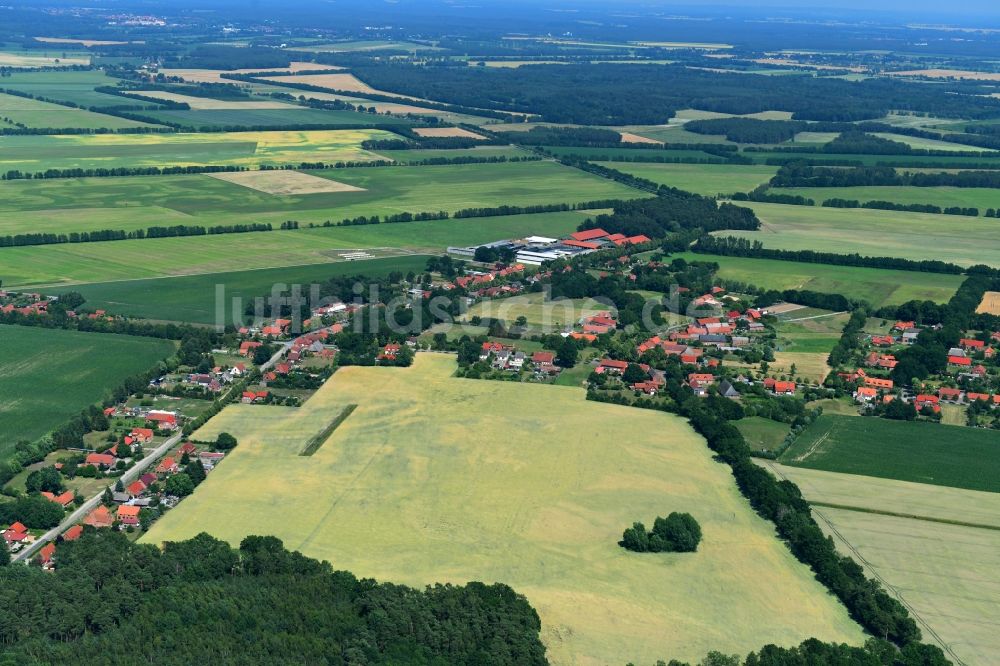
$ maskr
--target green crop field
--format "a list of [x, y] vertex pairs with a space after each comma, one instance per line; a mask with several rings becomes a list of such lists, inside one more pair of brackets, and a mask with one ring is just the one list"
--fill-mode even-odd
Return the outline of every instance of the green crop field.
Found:
[[413, 121], [398, 117], [365, 113], [346, 110], [330, 110], [288, 105], [288, 108], [276, 109], [253, 109], [197, 110], [155, 109], [141, 112], [143, 116], [168, 124], [178, 124], [185, 128], [207, 131], [245, 127], [249, 128], [271, 126], [306, 125], [315, 125], [334, 128], [335, 127], [411, 126]]
[[[363, 190], [291, 195], [270, 194], [202, 174], [192, 175], [10, 181], [0, 182], [0, 234], [10, 234], [25, 230], [16, 220], [24, 215], [10, 215], [7, 226], [2, 221], [5, 214], [29, 211], [74, 210], [78, 212], [48, 227], [42, 214], [31, 230], [51, 232], [87, 231], [108, 228], [105, 210], [127, 208], [135, 227], [160, 226], [164, 207], [188, 216], [186, 224], [210, 225], [257, 222], [278, 225], [287, 220], [318, 224], [361, 216], [393, 214], [401, 212], [454, 211], [465, 208], [556, 203], [574, 203], [605, 198], [638, 198], [645, 194], [617, 183], [551, 162], [508, 163], [409, 167], [366, 167], [312, 171], [308, 174], [353, 186]], [[477, 224], [469, 219], [463, 224]]]
[[751, 449], [756, 451], [763, 450], [776, 450], [782, 443], [791, 430], [789, 424], [775, 421], [766, 418], [754, 416], [738, 420], [734, 423], [746, 440]]
[[[12, 129], [22, 125], [29, 128], [37, 128], [114, 129], [151, 126], [149, 124], [108, 115], [9, 94], [0, 93], [0, 129]], [[28, 139], [41, 139], [44, 135], [32, 135]], [[0, 151], [6, 152], [5, 146]], [[0, 89], [4, 83], [0, 81]]]
[[360, 147], [364, 140], [394, 138], [394, 134], [379, 130], [322, 130], [313, 131], [224, 132], [216, 133], [41, 135], [0, 137], [0, 171], [17, 170], [30, 173], [48, 169], [177, 166], [233, 165], [253, 167], [263, 164], [297, 164], [303, 162], [363, 161], [380, 158]]
[[[244, 306], [255, 298], [269, 295], [274, 284], [302, 285], [302, 295], [308, 295], [310, 284], [320, 283], [336, 276], [383, 276], [394, 271], [421, 273], [426, 268], [427, 256], [409, 255], [396, 257], [334, 263], [151, 279], [118, 281], [74, 286], [73, 290], [81, 293], [87, 300], [85, 309], [104, 309], [119, 314], [150, 319], [226, 325], [234, 322], [234, 312], [242, 314]], [[223, 298], [216, 300], [221, 286]]]
[[984, 215], [987, 209], [1000, 207], [1000, 190], [987, 188], [927, 187], [902, 186], [859, 186], [855, 187], [822, 187], [774, 188], [770, 191], [776, 194], [783, 194], [811, 198], [819, 205], [826, 199], [838, 198], [863, 202], [872, 201], [888, 201], [901, 204], [927, 204], [936, 205], [942, 208], [953, 207], [977, 207], [980, 211], [980, 215]]
[[[806, 263], [776, 260], [684, 253], [679, 255], [689, 261], [696, 260], [717, 262], [720, 266], [719, 276], [724, 279], [753, 284], [761, 288], [781, 290], [792, 289], [807, 290], [844, 295], [849, 298], [867, 301], [876, 307], [903, 303], [914, 299], [945, 302], [953, 295], [964, 279], [961, 275], [954, 275]], [[770, 246], [769, 239], [764, 239], [766, 246]]]
[[[95, 87], [116, 85], [119, 80], [99, 70], [83, 70], [81, 71], [46, 71], [12, 72], [0, 79], [0, 88], [9, 89], [30, 94], [38, 97], [73, 103], [84, 108], [118, 106], [130, 103], [122, 97], [96, 92]], [[152, 101], [141, 104], [153, 105]]]
[[779, 167], [759, 165], [702, 164], [669, 164], [645, 163], [597, 162], [602, 166], [614, 169], [661, 184], [704, 195], [730, 194], [738, 192], [747, 192], [769, 181]]
[[492, 157], [523, 157], [529, 154], [522, 149], [511, 146], [477, 146], [472, 148], [460, 149], [422, 149], [378, 151], [377, 156], [405, 163], [409, 163], [423, 160], [443, 158], [451, 159], [459, 157], [487, 158]]
[[[982, 152], [987, 153], [996, 151], [958, 143], [954, 143], [946, 140], [937, 140], [892, 133], [875, 133], [875, 136], [886, 139], [906, 144], [913, 148], [919, 149], [976, 152]], [[947, 137], [946, 133], [943, 137]]]
[[363, 248], [376, 256], [400, 254], [401, 250], [442, 253], [449, 245], [475, 245], [506, 238], [516, 238], [539, 234], [559, 236], [572, 232], [587, 215], [583, 212], [565, 212], [479, 218], [455, 219], [395, 224], [367, 225], [249, 233], [4, 248], [0, 249], [0, 277], [6, 287], [46, 286], [235, 271], [250, 269], [325, 263], [344, 260], [343, 253]]
[[768, 462], [763, 464], [780, 476], [794, 481], [813, 505], [813, 513], [822, 529], [835, 540], [838, 549], [864, 565], [869, 576], [878, 576], [888, 589], [906, 604], [922, 630], [925, 641], [939, 644], [954, 663], [986, 666], [1000, 651], [1000, 617], [992, 610], [1000, 606], [1000, 494], [964, 490], [791, 467]]
[[995, 431], [920, 422], [906, 422], [872, 418], [855, 418], [836, 415], [823, 415], [807, 428], [783, 455], [781, 461], [789, 465], [975, 490], [1000, 492], [1000, 448]]
[[849, 318], [849, 314], [805, 309], [788, 313], [775, 325], [778, 350], [802, 353], [829, 353], [839, 341], [843, 329]]
[[132, 375], [145, 370], [172, 353], [175, 343], [166, 340], [16, 326], [0, 326], [0, 454], [6, 456], [18, 440], [34, 440], [55, 428], [90, 404], [100, 401], [121, 381]]
[[[809, 636], [858, 644], [864, 636], [845, 611], [775, 536], [773, 527], [756, 516], [739, 493], [726, 467], [714, 462], [705, 442], [681, 419], [666, 414], [585, 402], [583, 389], [455, 379], [453, 357], [421, 353], [411, 369], [344, 367], [301, 408], [230, 406], [196, 435], [206, 439], [223, 430], [233, 433], [241, 443], [193, 495], [163, 517], [142, 540], [151, 543], [187, 538], [204, 531], [234, 543], [251, 533], [275, 534], [290, 548], [330, 561], [361, 576], [421, 586], [431, 582], [504, 581], [526, 595], [541, 617], [548, 658], [555, 663], [651, 663], [665, 656], [697, 660], [709, 650], [744, 653], [766, 643], [792, 645]], [[694, 513], [705, 535], [696, 554], [640, 555], [626, 552], [616, 544], [625, 526], [674, 510]], [[311, 457], [297, 455], [348, 404], [360, 405]]]
[[761, 241], [768, 248], [823, 251], [838, 253], [857, 253], [869, 256], [890, 256], [909, 259], [937, 259], [965, 266], [977, 264], [1000, 266], [1000, 224], [981, 218], [859, 209], [842, 209], [743, 202], [755, 210], [763, 225], [760, 231], [726, 231], [723, 235], [733, 235]]

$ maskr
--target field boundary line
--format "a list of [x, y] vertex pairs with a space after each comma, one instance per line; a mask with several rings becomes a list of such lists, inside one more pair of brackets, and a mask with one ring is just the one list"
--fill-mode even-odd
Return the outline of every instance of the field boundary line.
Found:
[[815, 506], [873, 514], [929, 522], [944, 524], [955, 526], [989, 530], [1000, 531], [1000, 525], [993, 525], [926, 516], [848, 505], [814, 500], [809, 503]]
[[321, 431], [311, 438], [300, 452], [299, 456], [309, 457], [315, 454], [332, 435], [337, 428], [356, 410], [359, 404], [349, 404], [342, 410], [340, 414]]
[[[828, 517], [818, 510], [811, 507], [821, 504], [807, 501], [810, 505], [812, 514], [824, 523], [835, 536], [837, 540], [849, 550], [852, 556], [862, 563], [867, 571], [895, 596], [924, 631], [931, 635], [934, 639], [958, 666], [968, 666], [941, 637], [919, 614], [913, 606], [906, 600], [897, 587], [888, 582], [873, 564], [865, 558], [861, 552], [842, 534]], [[777, 476], [784, 480], [789, 480], [781, 471], [769, 465], [768, 469]]]

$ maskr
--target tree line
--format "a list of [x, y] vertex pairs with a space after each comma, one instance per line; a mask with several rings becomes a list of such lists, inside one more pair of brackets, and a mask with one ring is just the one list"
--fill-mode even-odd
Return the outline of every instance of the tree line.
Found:
[[714, 255], [758, 258], [824, 264], [952, 274], [962, 274], [965, 270], [958, 265], [938, 260], [911, 260], [892, 257], [878, 257], [864, 256], [857, 253], [849, 254], [841, 254], [808, 250], [788, 250], [764, 248], [762, 241], [743, 238], [703, 235], [690, 249], [695, 252]]
[[954, 173], [944, 172], [937, 173], [905, 172], [901, 173], [891, 166], [859, 166], [851, 168], [829, 167], [812, 165], [801, 162], [790, 162], [783, 165], [771, 179], [770, 185], [774, 187], [818, 187], [892, 186], [937, 187], [946, 186], [960, 188], [1000, 188], [1000, 171], [976, 171], [966, 170]]
[[208, 227], [197, 225], [176, 225], [168, 227], [155, 226], [133, 231], [115, 230], [98, 230], [87, 232], [49, 233], [35, 233], [0, 236], [0, 247], [13, 247], [73, 243], [97, 242], [194, 236], [270, 231], [273, 229], [271, 223], [252, 223], [248, 224], [219, 225]]
[[943, 208], [933, 204], [925, 204], [915, 203], [905, 204], [894, 202], [878, 200], [863, 201], [839, 198], [831, 198], [823, 201], [820, 206], [835, 208], [864, 208], [869, 209], [936, 214], [955, 215], [977, 217], [980, 209], [973, 207], [961, 207], [955, 206]]
[[[81, 539], [57, 544], [58, 569], [50, 573], [31, 567], [0, 567], [0, 581], [8, 592], [0, 603], [0, 652], [12, 663], [128, 663], [138, 661], [171, 664], [229, 662], [238, 654], [240, 663], [329, 663], [333, 655], [342, 663], [392, 664], [396, 663], [534, 665], [547, 664], [538, 615], [525, 598], [504, 584], [433, 585], [421, 590], [364, 579], [284, 548], [276, 537], [247, 536], [237, 549], [204, 533], [186, 541], [168, 542], [162, 547], [133, 544], [120, 532], [85, 527]], [[254, 640], [246, 641], [247, 627], [252, 625]], [[166, 634], [173, 636], [169, 641], [157, 640]], [[179, 620], [197, 616], [196, 623]]]

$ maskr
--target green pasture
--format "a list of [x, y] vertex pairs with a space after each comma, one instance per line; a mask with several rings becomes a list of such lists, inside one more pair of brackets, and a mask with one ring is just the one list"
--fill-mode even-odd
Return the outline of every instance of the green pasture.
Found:
[[[0, 80], [0, 89], [10, 89], [53, 100], [72, 103], [85, 108], [94, 107], [119, 106], [130, 103], [122, 97], [96, 92], [94, 88], [104, 86], [115, 86], [119, 81], [99, 70], [44, 71], [12, 72]], [[142, 104], [155, 105], [151, 101]]]
[[[587, 402], [581, 388], [457, 379], [453, 356], [419, 353], [412, 368], [344, 367], [301, 408], [232, 405], [195, 435], [207, 439], [225, 429], [241, 443], [196, 491], [141, 538], [153, 544], [208, 532], [236, 544], [249, 533], [273, 533], [294, 549], [367, 577], [419, 586], [431, 582], [504, 581], [525, 595], [540, 615], [547, 656], [553, 663], [651, 663], [667, 654], [686, 660], [699, 659], [710, 649], [741, 654], [767, 643], [793, 645], [807, 637], [856, 643], [865, 639], [846, 611], [775, 536], [773, 526], [755, 515], [738, 491], [727, 468], [713, 461], [711, 452], [685, 421], [669, 414]], [[633, 554], [616, 545], [625, 526], [672, 510], [692, 512], [705, 534], [696, 554]], [[324, 430], [348, 403], [359, 405], [310, 458], [297, 455], [311, 438]]]
[[[115, 129], [138, 127], [149, 127], [149, 124], [108, 115], [9, 94], [0, 93], [0, 129], [14, 129], [20, 126], [31, 128]], [[31, 135], [17, 138], [40, 139], [45, 135]], [[0, 147], [0, 157], [7, 151]], [[0, 89], [4, 81], [0, 78]], [[12, 137], [1, 137], [5, 139]]]
[[950, 298], [964, 279], [961, 275], [954, 275], [806, 263], [776, 260], [686, 253], [679, 255], [688, 260], [713, 261], [720, 265], [719, 276], [723, 279], [753, 284], [761, 288], [781, 290], [791, 289], [816, 291], [824, 293], [841, 294], [849, 298], [867, 301], [876, 307], [899, 304], [912, 300], [930, 300], [942, 303]]
[[[213, 225], [257, 222], [278, 225], [287, 220], [318, 224], [363, 216], [442, 211], [452, 212], [466, 208], [582, 202], [597, 199], [641, 197], [644, 193], [596, 176], [552, 162], [505, 163], [410, 167], [365, 167], [312, 171], [307, 173], [358, 187], [361, 191], [292, 195], [272, 195], [201, 174], [192, 175], [0, 181], [0, 220], [5, 213], [25, 214], [29, 211], [80, 210], [78, 215], [63, 222], [46, 224], [43, 214], [32, 231], [63, 232], [108, 229], [103, 210], [129, 208], [136, 227], [159, 225], [164, 207], [189, 217], [187, 224]], [[0, 222], [0, 233], [17, 233], [25, 228], [13, 218], [5, 228]], [[462, 224], [477, 224], [468, 219]]]
[[1000, 225], [993, 219], [861, 209], [843, 209], [756, 203], [742, 203], [754, 209], [763, 226], [759, 231], [727, 231], [722, 233], [760, 241], [768, 248], [821, 251], [846, 254], [855, 253], [870, 256], [889, 256], [910, 259], [936, 259], [965, 266], [977, 264], [1000, 266]]
[[287, 293], [291, 285], [300, 285], [302, 295], [309, 296], [311, 286], [339, 276], [381, 277], [395, 271], [405, 274], [411, 271], [419, 273], [425, 270], [428, 257], [421, 255], [403, 256], [287, 267], [136, 280], [126, 280], [78, 285], [71, 288], [86, 297], [85, 310], [104, 309], [117, 314], [150, 319], [220, 325], [235, 324], [245, 305], [260, 297], [270, 295], [275, 285], [289, 285], [282, 293]]
[[768, 450], [777, 450], [791, 430], [789, 424], [755, 416], [738, 420], [733, 423], [744, 437], [751, 449], [755, 451]]
[[171, 354], [174, 348], [174, 342], [157, 339], [28, 327], [0, 325], [0, 455], [5, 456], [19, 440], [34, 440], [57, 427], [89, 405], [105, 398], [116, 385], [126, 378], [146, 370]]
[[586, 216], [583, 212], [571, 212], [444, 220], [395, 224], [368, 225], [154, 239], [0, 248], [0, 278], [7, 287], [46, 286], [235, 271], [250, 269], [327, 263], [346, 260], [344, 254], [362, 248], [377, 257], [411, 251], [441, 253], [450, 245], [476, 245], [501, 239], [540, 235], [560, 236], [572, 232]]
[[909, 422], [875, 418], [857, 418], [835, 415], [823, 415], [801, 433], [797, 440], [781, 457], [782, 463], [816, 469], [975, 490], [1000, 492], [1000, 450], [995, 433], [987, 430], [922, 422]]
[[599, 165], [620, 171], [661, 184], [687, 191], [710, 196], [740, 192], [748, 192], [769, 181], [777, 171], [778, 167], [758, 165], [712, 164], [678, 164], [598, 162]]

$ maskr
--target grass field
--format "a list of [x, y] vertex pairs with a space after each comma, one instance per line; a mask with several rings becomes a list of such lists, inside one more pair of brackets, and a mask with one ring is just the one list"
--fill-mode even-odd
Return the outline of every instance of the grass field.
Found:
[[[546, 150], [558, 156], [571, 155], [578, 155], [593, 160], [600, 160], [619, 157], [636, 159], [649, 158], [662, 158], [666, 159], [679, 158], [689, 158], [723, 163], [723, 158], [699, 150], [681, 150], [642, 148], [614, 148], [563, 146], [545, 146]], [[612, 162], [607, 165], [620, 171], [624, 167], [636, 167], [635, 163], [617, 162]]]
[[797, 484], [811, 503], [818, 523], [844, 553], [850, 554], [908, 605], [928, 642], [936, 643], [951, 652], [946, 654], [953, 662], [979, 666], [991, 665], [1000, 651], [1000, 619], [993, 610], [1000, 604], [1000, 495], [791, 467], [767, 462], [765, 466]]
[[891, 256], [910, 259], [935, 259], [963, 265], [986, 264], [1000, 267], [1000, 226], [982, 218], [859, 209], [841, 209], [756, 203], [744, 203], [755, 210], [763, 225], [761, 230], [756, 232], [726, 231], [725, 235], [739, 236], [762, 241], [765, 247], [798, 250], [804, 249], [841, 253], [857, 253], [870, 256]]
[[[0, 129], [11, 129], [22, 125], [29, 128], [39, 128], [114, 129], [151, 126], [149, 124], [85, 110], [8, 94], [0, 93]], [[34, 135], [26, 138], [40, 139], [44, 136]], [[0, 81], [0, 89], [4, 83]]]
[[886, 139], [902, 143], [916, 149], [961, 151], [974, 152], [995, 153], [996, 151], [969, 145], [950, 142], [946, 140], [937, 140], [892, 133], [875, 133], [875, 136]]
[[98, 107], [119, 106], [125, 102], [122, 97], [96, 92], [94, 87], [105, 86], [115, 86], [119, 80], [99, 70], [82, 70], [78, 71], [44, 71], [12, 72], [0, 81], [0, 88], [11, 89], [54, 100], [71, 102], [86, 108], [94, 106]]
[[[277, 225], [287, 220], [320, 224], [359, 216], [382, 215], [402, 212], [449, 211], [478, 207], [581, 202], [596, 199], [642, 197], [644, 193], [596, 176], [552, 162], [509, 163], [408, 167], [351, 168], [309, 171], [313, 175], [352, 185], [365, 191], [285, 196], [277, 196], [255, 191], [202, 174], [193, 175], [37, 180], [0, 182], [0, 214], [55, 210], [128, 208], [137, 227], [159, 225], [163, 207], [190, 216], [188, 223], [206, 225], [259, 222]], [[108, 228], [103, 213], [93, 214], [85, 210], [64, 224], [43, 227], [35, 225], [33, 231], [84, 231]], [[16, 233], [24, 229], [13, 221], [5, 227], [0, 223], [0, 233]], [[477, 224], [473, 219], [462, 223]]]
[[756, 451], [763, 450], [776, 450], [782, 443], [790, 431], [790, 425], [761, 417], [754, 416], [736, 421], [734, 423], [746, 440], [751, 449]]
[[317, 131], [291, 131], [147, 134], [36, 135], [0, 137], [0, 171], [17, 170], [32, 172], [50, 169], [121, 167], [232, 165], [250, 167], [307, 162], [361, 161], [379, 159], [376, 155], [359, 147], [364, 140], [393, 138], [394, 134], [379, 130], [321, 130]]
[[83, 53], [72, 53], [64, 54], [60, 52], [36, 52], [28, 51], [16, 52], [6, 49], [0, 52], [0, 66], [6, 67], [25, 68], [60, 67], [75, 65], [89, 65], [91, 61], [89, 54]]
[[597, 162], [602, 166], [614, 169], [661, 184], [704, 195], [730, 194], [740, 192], [747, 192], [769, 181], [779, 168], [762, 165], [690, 164], [629, 163], [617, 162]]
[[976, 490], [1000, 492], [1000, 447], [996, 433], [985, 430], [920, 422], [905, 422], [871, 418], [860, 419], [835, 415], [823, 415], [807, 428], [781, 458], [782, 463], [810, 468]]
[[127, 377], [147, 369], [174, 350], [174, 342], [156, 339], [15, 326], [0, 326], [0, 456], [5, 456], [20, 439], [34, 440], [50, 431], [89, 405], [103, 399], [115, 385]]
[[574, 231], [586, 214], [571, 211], [565, 212], [481, 218], [457, 219], [395, 224], [367, 225], [236, 234], [6, 248], [1, 249], [0, 277], [6, 287], [45, 286], [246, 270], [342, 261], [345, 252], [363, 248], [376, 256], [394, 255], [414, 251], [441, 253], [449, 245], [471, 245], [538, 234], [560, 236]]
[[502, 299], [480, 301], [472, 306], [465, 316], [469, 319], [475, 316], [486, 318], [501, 319], [511, 325], [521, 316], [526, 317], [528, 328], [550, 331], [558, 331], [574, 324], [583, 317], [603, 311], [614, 310], [613, 306], [603, 304], [593, 299], [558, 299], [545, 302], [543, 293], [533, 293]]
[[[737, 257], [727, 257], [690, 253], [678, 255], [688, 260], [714, 261], [720, 264], [719, 276], [723, 279], [750, 283], [766, 289], [796, 289], [841, 294], [849, 298], [865, 300], [877, 307], [903, 303], [914, 299], [945, 302], [953, 295], [963, 280], [963, 276], [906, 271], [900, 271]], [[765, 247], [771, 247], [770, 236], [764, 239]]]
[[929, 204], [944, 207], [978, 207], [982, 216], [988, 208], [1000, 207], [1000, 190], [987, 188], [927, 187], [903, 186], [858, 186], [856, 187], [830, 187], [774, 188], [770, 191], [776, 194], [784, 194], [812, 198], [818, 206], [826, 199], [839, 198], [863, 202], [872, 201], [889, 201], [901, 204]]
[[243, 127], [248, 128], [270, 126], [311, 125], [327, 128], [349, 128], [383, 126], [409, 127], [413, 122], [403, 118], [344, 110], [330, 110], [288, 105], [288, 108], [270, 109], [244, 109], [240, 108], [191, 110], [159, 109], [142, 112], [143, 116], [152, 118], [159, 122], [180, 125], [184, 128], [205, 131]]
[[843, 329], [849, 318], [849, 314], [824, 311], [817, 312], [810, 309], [792, 312], [776, 324], [778, 350], [805, 353], [829, 353], [839, 341]]
[[[186, 276], [87, 284], [73, 287], [87, 299], [86, 309], [107, 309], [118, 314], [160, 320], [181, 321], [206, 324], [231, 323], [234, 311], [242, 314], [244, 305], [251, 302], [253, 298], [270, 294], [273, 285], [278, 283], [303, 285], [302, 294], [309, 295], [309, 285], [345, 275], [383, 276], [393, 271], [420, 272], [426, 268], [427, 256], [417, 255], [367, 260]], [[217, 292], [221, 285], [224, 290], [222, 302], [217, 302]]]
[[[411, 369], [345, 367], [300, 409], [231, 406], [198, 433], [202, 438], [227, 429], [241, 444], [192, 496], [162, 518], [142, 540], [151, 543], [179, 539], [205, 531], [235, 543], [248, 533], [276, 534], [289, 547], [362, 575], [419, 586], [435, 581], [504, 581], [526, 596], [540, 614], [549, 657], [554, 664], [650, 663], [665, 656], [696, 660], [712, 649], [742, 653], [766, 643], [795, 644], [807, 636], [855, 643], [864, 639], [845, 611], [774, 536], [773, 528], [755, 515], [736, 489], [726, 467], [714, 462], [703, 440], [677, 417], [611, 405], [585, 403], [582, 389], [455, 379], [453, 357], [420, 354]], [[648, 555], [629, 554], [616, 545], [624, 526], [672, 510], [693, 512], [705, 534], [697, 555]], [[311, 457], [298, 456], [304, 444], [352, 402], [360, 406]]]

